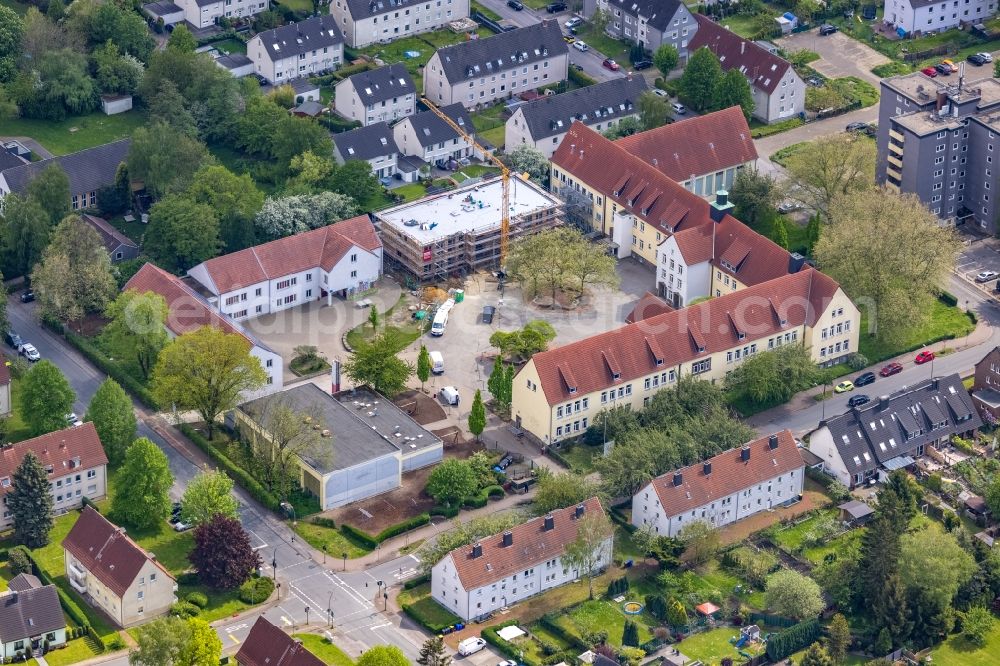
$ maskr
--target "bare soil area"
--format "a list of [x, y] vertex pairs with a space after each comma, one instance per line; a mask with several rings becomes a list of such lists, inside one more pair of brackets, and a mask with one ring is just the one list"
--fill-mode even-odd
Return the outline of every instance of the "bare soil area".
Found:
[[418, 389], [405, 391], [393, 399], [393, 403], [406, 413], [420, 425], [427, 425], [444, 419], [446, 415], [443, 407], [437, 399], [424, 393]]

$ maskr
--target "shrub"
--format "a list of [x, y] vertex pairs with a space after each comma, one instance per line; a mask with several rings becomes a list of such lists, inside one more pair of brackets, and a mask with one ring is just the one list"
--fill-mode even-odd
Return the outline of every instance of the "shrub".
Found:
[[767, 644], [767, 655], [774, 661], [778, 661], [797, 651], [806, 647], [817, 640], [820, 634], [820, 626], [817, 620], [809, 620], [792, 626], [780, 632], [769, 640]]
[[363, 531], [346, 524], [341, 524], [339, 529], [345, 536], [370, 550], [374, 549], [379, 545], [378, 541]]
[[280, 504], [279, 500], [265, 488], [245, 470], [237, 465], [213, 446], [199, 433], [186, 423], [181, 423], [177, 427], [184, 435], [201, 449], [216, 463], [238, 484], [248, 492], [253, 497], [270, 510], [277, 512]]
[[377, 542], [381, 543], [391, 538], [430, 523], [430, 513], [423, 513], [421, 514], [387, 527], [374, 537]]
[[31, 559], [27, 551], [19, 547], [10, 550], [8, 560], [12, 575], [17, 575], [23, 573], [31, 574], [32, 570], [32, 564]]
[[332, 529], [336, 529], [336, 524], [334, 520], [329, 518], [317, 517], [313, 518], [311, 522], [322, 527]]
[[196, 616], [200, 614], [201, 609], [197, 606], [191, 603], [182, 600], [175, 603], [170, 610], [170, 614], [184, 619]]
[[429, 573], [407, 580], [403, 585], [403, 589], [409, 590], [424, 584], [430, 582], [431, 578]]
[[867, 358], [863, 354], [857, 353], [853, 353], [848, 358], [848, 364], [852, 370], [859, 371], [869, 366], [870, 364]]
[[208, 598], [204, 593], [197, 591], [193, 591], [186, 596], [185, 600], [189, 603], [203, 609], [208, 605]]
[[446, 507], [437, 505], [430, 509], [429, 513], [433, 516], [442, 516], [446, 518], [454, 518], [460, 511], [461, 507], [457, 506]]
[[274, 581], [270, 578], [262, 577], [252, 578], [241, 585], [239, 589], [239, 597], [242, 602], [249, 604], [258, 604], [268, 599], [274, 591]]
[[584, 72], [578, 70], [570, 66], [568, 74], [569, 80], [581, 87], [584, 87], [596, 84], [596, 80]]
[[153, 409], [159, 409], [150, 391], [117, 363], [108, 358], [104, 353], [84, 337], [67, 329], [63, 332], [64, 338], [91, 362], [107, 375], [114, 379], [124, 388], [146, 406]]
[[939, 300], [946, 305], [952, 307], [957, 306], [958, 302], [958, 298], [949, 292], [943, 291], [939, 295]]

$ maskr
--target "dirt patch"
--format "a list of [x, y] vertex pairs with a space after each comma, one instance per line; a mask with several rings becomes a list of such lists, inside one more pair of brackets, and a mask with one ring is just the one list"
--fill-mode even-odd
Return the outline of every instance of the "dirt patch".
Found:
[[92, 313], [77, 321], [70, 322], [68, 326], [71, 330], [86, 337], [93, 337], [99, 334], [110, 320], [100, 314]]
[[802, 501], [787, 507], [778, 508], [772, 511], [764, 511], [722, 528], [718, 531], [723, 544], [729, 544], [742, 541], [752, 534], [779, 522], [808, 512], [812, 510], [829, 504], [830, 498], [819, 490], [819, 485], [807, 478]]
[[483, 442], [477, 442], [473, 439], [466, 439], [462, 430], [455, 426], [450, 426], [445, 428], [430, 431], [442, 440], [445, 452], [447, 456], [461, 459], [467, 458], [477, 451], [486, 450]]
[[390, 492], [323, 513], [323, 516], [331, 518], [339, 524], [345, 523], [374, 535], [391, 525], [428, 511], [436, 502], [422, 492], [434, 467], [429, 467], [403, 474], [400, 487]]
[[445, 411], [438, 400], [418, 390], [409, 390], [399, 394], [392, 402], [420, 425], [424, 425], [442, 420], [446, 417]]

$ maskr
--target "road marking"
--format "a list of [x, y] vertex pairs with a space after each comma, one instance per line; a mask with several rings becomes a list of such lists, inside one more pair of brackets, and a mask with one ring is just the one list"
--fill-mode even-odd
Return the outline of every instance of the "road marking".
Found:
[[372, 602], [361, 593], [349, 585], [342, 579], [338, 576], [328, 571], [324, 571], [325, 575], [333, 581], [345, 591], [349, 597], [365, 606], [372, 605]]
[[235, 644], [239, 644], [240, 642], [241, 641], [234, 636], [230, 634], [229, 633], [229, 637]]
[[290, 626], [293, 624], [288, 618], [283, 615], [280, 618], [285, 625], [286, 626]]
[[237, 624], [228, 626], [223, 629], [227, 632], [233, 632], [247, 627], [248, 626], [245, 622], [240, 624]]
[[411, 557], [414, 561], [418, 563], [421, 561], [416, 555], [412, 554], [410, 554], [409, 557]]
[[370, 630], [374, 631], [382, 628], [394, 626], [391, 622], [386, 622], [388, 623], [379, 624], [369, 627]]

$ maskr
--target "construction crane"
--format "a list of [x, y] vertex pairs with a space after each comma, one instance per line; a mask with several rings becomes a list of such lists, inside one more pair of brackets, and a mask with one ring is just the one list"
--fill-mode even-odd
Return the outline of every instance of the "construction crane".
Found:
[[444, 121], [474, 148], [480, 152], [490, 161], [500, 169], [502, 181], [502, 211], [500, 249], [500, 271], [499, 276], [502, 282], [504, 275], [503, 271], [508, 253], [510, 217], [510, 169], [500, 160], [484, 148], [460, 126], [426, 97], [422, 97], [421, 101], [426, 105], [428, 109]]

